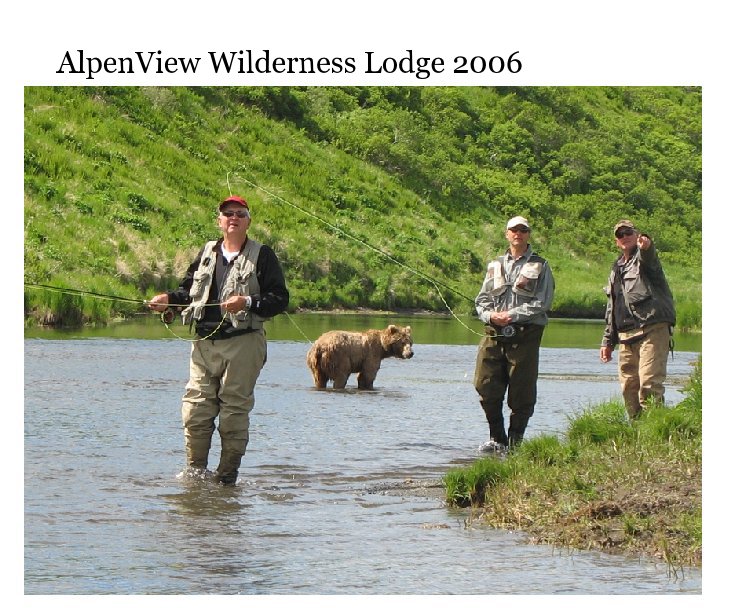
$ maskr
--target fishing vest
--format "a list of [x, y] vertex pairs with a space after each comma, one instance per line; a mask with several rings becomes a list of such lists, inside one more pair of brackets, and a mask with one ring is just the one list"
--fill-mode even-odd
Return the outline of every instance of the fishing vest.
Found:
[[[261, 293], [256, 274], [256, 266], [262, 244], [248, 238], [244, 247], [229, 268], [219, 290], [218, 302], [223, 302], [233, 295], [253, 296]], [[215, 275], [217, 255], [214, 249], [219, 241], [208, 241], [204, 248], [198, 269], [194, 272], [192, 285], [189, 291], [192, 303], [182, 311], [183, 324], [189, 324], [202, 319], [209, 296], [211, 285]], [[266, 319], [247, 309], [234, 313], [225, 313], [232, 327], [239, 329], [261, 329]]]
[[626, 331], [655, 323], [666, 322], [675, 326], [676, 316], [673, 298], [666, 279], [657, 261], [657, 253], [651, 253], [656, 265], [644, 269], [639, 248], [628, 262], [624, 263], [619, 258], [612, 267], [605, 291], [609, 300], [605, 317], [607, 325], [612, 325], [612, 317], [617, 331]]
[[[505, 255], [501, 256], [488, 264], [485, 283], [490, 294], [494, 297], [500, 298], [509, 291], [519, 298], [519, 302], [526, 302], [530, 299], [535, 298], [540, 284], [540, 279], [546, 264], [546, 260], [535, 253], [531, 253], [527, 261], [521, 266], [517, 275], [514, 279], [508, 278], [505, 268]], [[511, 297], [507, 295], [502, 301], [509, 304]]]

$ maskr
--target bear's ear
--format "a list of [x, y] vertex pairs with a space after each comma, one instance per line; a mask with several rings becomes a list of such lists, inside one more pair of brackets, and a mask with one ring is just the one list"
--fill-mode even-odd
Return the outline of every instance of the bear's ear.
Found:
[[389, 324], [387, 329], [389, 333], [394, 333], [398, 331], [398, 327], [397, 326], [393, 324]]
[[407, 334], [411, 334], [411, 326], [407, 326], [406, 328], [405, 326], [405, 331]]

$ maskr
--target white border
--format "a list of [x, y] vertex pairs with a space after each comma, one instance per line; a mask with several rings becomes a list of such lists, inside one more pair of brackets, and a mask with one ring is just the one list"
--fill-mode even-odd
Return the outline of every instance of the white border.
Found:
[[[729, 463], [726, 438], [731, 430], [731, 403], [722, 385], [730, 376], [719, 354], [732, 343], [724, 289], [731, 285], [724, 248], [731, 219], [731, 191], [726, 180], [731, 173], [730, 46], [730, 22], [721, 3], [644, 0], [608, 2], [575, 1], [473, 2], [344, 1], [212, 2], [133, 0], [117, 3], [82, 1], [50, 2], [37, 0], [25, 3], [4, 17], [3, 40], [2, 161], [8, 222], [3, 225], [2, 245], [12, 281], [9, 304], [2, 304], [6, 334], [11, 340], [11, 369], [23, 353], [23, 339], [19, 329], [22, 265], [16, 270], [13, 263], [22, 260], [22, 214], [23, 87], [27, 85], [349, 85], [701, 85], [704, 92], [704, 298], [706, 414], [705, 418], [706, 467], [704, 485], [704, 596], [664, 598], [667, 611], [712, 604], [726, 595], [728, 575], [725, 557], [731, 544], [730, 530], [716, 522], [722, 510], [728, 510], [729, 480], [718, 468]], [[93, 80], [56, 72], [66, 51], [80, 49], [103, 58], [159, 49], [167, 56], [202, 57], [209, 51], [270, 50], [281, 56], [359, 57], [370, 49], [385, 57], [411, 49], [421, 56], [452, 58], [458, 54], [474, 55], [519, 53], [524, 69], [517, 75], [435, 75], [421, 82], [411, 74], [375, 75], [324, 75], [306, 78], [301, 75], [215, 75], [203, 70], [195, 75], [99, 75]], [[13, 474], [13, 516], [4, 523], [4, 594], [23, 597], [22, 539], [22, 447], [4, 474]], [[593, 597], [545, 601], [540, 605], [570, 608], [637, 606], [637, 598], [618, 603]], [[17, 398], [4, 407], [11, 432], [23, 432], [22, 388], [11, 372]], [[160, 606], [161, 600], [85, 599], [73, 602], [73, 607]], [[51, 603], [47, 598], [23, 598], [23, 607], [45, 611]], [[330, 599], [317, 606], [356, 606], [354, 600]], [[202, 606], [177, 599], [176, 608]], [[440, 607], [457, 605], [437, 598]], [[397, 606], [411, 606], [402, 598]]]

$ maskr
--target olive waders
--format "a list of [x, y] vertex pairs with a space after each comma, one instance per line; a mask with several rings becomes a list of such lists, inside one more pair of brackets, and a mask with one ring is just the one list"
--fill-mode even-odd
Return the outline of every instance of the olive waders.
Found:
[[[523, 439], [528, 422], [534, 411], [537, 395], [537, 384], [540, 342], [545, 328], [541, 325], [515, 326], [516, 334], [510, 337], [498, 335], [496, 330], [490, 326], [485, 327], [487, 332], [480, 344], [476, 362], [474, 385], [477, 392], [489, 426], [490, 438], [499, 444], [511, 447], [517, 446]], [[506, 432], [503, 414], [503, 404], [506, 392], [508, 405], [511, 411], [508, 430]]]

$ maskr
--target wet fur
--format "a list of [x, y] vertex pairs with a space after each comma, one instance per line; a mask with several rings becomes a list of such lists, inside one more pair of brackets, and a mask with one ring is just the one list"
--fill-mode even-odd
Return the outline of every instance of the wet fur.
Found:
[[357, 373], [358, 389], [371, 390], [382, 360], [389, 357], [408, 359], [413, 357], [411, 328], [397, 326], [392, 324], [383, 330], [368, 330], [364, 332], [328, 331], [316, 340], [308, 352], [306, 362], [312, 374], [315, 386], [320, 389], [326, 388], [328, 381], [333, 381], [333, 389], [344, 389], [351, 373]]

